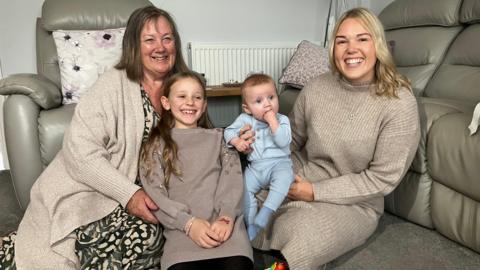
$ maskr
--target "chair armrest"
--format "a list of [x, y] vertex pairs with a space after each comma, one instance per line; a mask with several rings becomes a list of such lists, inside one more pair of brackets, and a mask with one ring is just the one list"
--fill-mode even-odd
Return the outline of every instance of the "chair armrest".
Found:
[[35, 74], [14, 74], [0, 80], [0, 95], [24, 95], [30, 98], [38, 105], [42, 108], [47, 110], [53, 108], [55, 108], [61, 105], [62, 95], [60, 90], [53, 82], [42, 76]]
[[25, 95], [11, 95], [5, 100], [4, 107], [4, 117], [5, 139], [13, 185], [21, 207], [24, 211], [28, 205], [30, 189], [36, 179], [43, 170], [40, 148], [38, 121], [41, 109], [31, 98]]

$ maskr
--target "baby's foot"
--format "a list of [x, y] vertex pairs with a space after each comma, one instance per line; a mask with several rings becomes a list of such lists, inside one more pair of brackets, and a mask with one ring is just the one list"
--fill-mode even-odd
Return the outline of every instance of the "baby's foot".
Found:
[[254, 220], [254, 225], [262, 229], [266, 228], [267, 225], [269, 221], [272, 216], [274, 211], [265, 206], [261, 208]]
[[252, 224], [247, 227], [247, 231], [249, 238], [250, 242], [251, 241], [257, 236], [261, 229], [262, 228], [260, 228], [253, 224]]

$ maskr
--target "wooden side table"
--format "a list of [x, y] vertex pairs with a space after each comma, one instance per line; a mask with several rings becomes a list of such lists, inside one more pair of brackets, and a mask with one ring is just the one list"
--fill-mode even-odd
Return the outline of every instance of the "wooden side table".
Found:
[[206, 91], [207, 89], [207, 97], [215, 97], [234, 96], [241, 96], [241, 92], [240, 87], [227, 87], [219, 85], [215, 85], [217, 86], [207, 86]]
[[241, 105], [241, 92], [239, 86], [231, 87], [226, 87], [221, 85], [219, 86], [207, 86], [206, 90], [207, 94], [208, 106], [208, 110], [209, 116], [215, 127], [226, 127], [232, 123], [238, 115], [242, 112]]

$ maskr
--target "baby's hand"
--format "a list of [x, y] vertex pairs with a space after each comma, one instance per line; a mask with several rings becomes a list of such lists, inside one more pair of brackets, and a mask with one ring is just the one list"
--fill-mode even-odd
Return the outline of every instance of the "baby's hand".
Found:
[[191, 228], [188, 235], [198, 246], [205, 248], [213, 248], [218, 246], [222, 243], [219, 240], [218, 233], [215, 233], [212, 229], [209, 222], [203, 219], [195, 218], [192, 223]]
[[238, 137], [233, 139], [229, 143], [235, 147], [237, 151], [244, 153], [248, 152], [252, 149], [250, 149], [250, 145], [251, 143], [245, 140]]
[[219, 234], [219, 241], [223, 243], [229, 239], [233, 230], [234, 222], [232, 219], [226, 216], [221, 216], [223, 217], [219, 217], [212, 225], [211, 228], [218, 236]]
[[276, 113], [274, 111], [270, 110], [266, 112], [265, 113], [263, 117], [265, 121], [269, 124], [270, 128], [272, 131], [272, 133], [275, 133], [279, 125], [278, 121], [276, 117]]

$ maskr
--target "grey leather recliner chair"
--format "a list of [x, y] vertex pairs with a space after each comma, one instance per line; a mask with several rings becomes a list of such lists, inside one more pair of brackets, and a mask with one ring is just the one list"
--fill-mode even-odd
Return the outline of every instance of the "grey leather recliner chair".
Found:
[[124, 27], [130, 15], [135, 9], [152, 4], [147, 0], [45, 0], [42, 9], [42, 16], [37, 19], [36, 30], [37, 74], [15, 74], [7, 77], [0, 81], [0, 94], [8, 96], [4, 104], [5, 134], [11, 174], [17, 197], [21, 206], [24, 210], [29, 203], [30, 188], [36, 179], [57, 153], [61, 146], [65, 129], [69, 124], [75, 108], [73, 104], [65, 105], [61, 104], [60, 76], [56, 49], [52, 34], [53, 30], [95, 30]]

